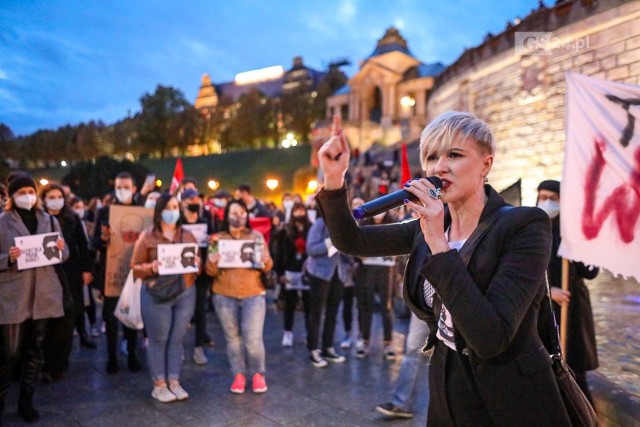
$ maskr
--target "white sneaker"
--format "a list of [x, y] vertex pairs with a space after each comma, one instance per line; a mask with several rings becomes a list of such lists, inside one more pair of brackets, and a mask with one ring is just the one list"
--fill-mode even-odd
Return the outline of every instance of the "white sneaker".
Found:
[[165, 384], [160, 386], [154, 386], [153, 390], [151, 394], [152, 397], [160, 402], [165, 403], [176, 401], [177, 399], [176, 395], [171, 392]]
[[291, 331], [285, 331], [283, 335], [282, 342], [282, 346], [287, 347], [291, 347], [293, 344], [293, 332]]
[[324, 350], [321, 355], [326, 360], [333, 363], [344, 363], [347, 359], [343, 356], [337, 354], [333, 347], [329, 347]]
[[171, 393], [175, 396], [177, 400], [182, 401], [180, 400], [185, 400], [189, 398], [189, 394], [185, 391], [179, 383], [170, 383], [169, 385], [169, 389]]
[[350, 349], [352, 344], [351, 343], [351, 339], [349, 335], [346, 335], [340, 344], [340, 348], [343, 349]]
[[310, 354], [309, 358], [314, 367], [321, 368], [325, 368], [328, 364], [328, 362], [321, 356], [321, 352], [319, 349], [315, 349], [310, 352]]
[[196, 347], [194, 348], [193, 359], [194, 363], [198, 364], [199, 365], [204, 365], [208, 363], [208, 359], [206, 356], [202, 347]]

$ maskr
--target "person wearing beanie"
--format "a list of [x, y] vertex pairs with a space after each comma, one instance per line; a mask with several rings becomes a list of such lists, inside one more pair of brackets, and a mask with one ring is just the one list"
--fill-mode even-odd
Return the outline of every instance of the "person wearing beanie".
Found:
[[[15, 238], [23, 236], [56, 232], [62, 235], [58, 221], [43, 211], [36, 195], [36, 184], [32, 177], [23, 173], [15, 173], [10, 175], [7, 183], [9, 198], [0, 217], [0, 285], [0, 423], [13, 372], [21, 354], [23, 367], [20, 371], [20, 390], [18, 404], [18, 412], [26, 422], [33, 422], [39, 419], [39, 413], [33, 406], [33, 397], [42, 362], [42, 342], [49, 319], [63, 316], [63, 302], [62, 287], [54, 266], [44, 266], [18, 270], [17, 265], [19, 257], [25, 256], [15, 244]], [[63, 263], [70, 255], [63, 239], [59, 238], [55, 244], [60, 253]]]
[[565, 359], [574, 372], [576, 381], [593, 406], [593, 401], [587, 382], [586, 372], [598, 368], [598, 361], [593, 316], [589, 293], [583, 279], [591, 280], [595, 278], [599, 272], [599, 268], [590, 268], [579, 262], [569, 262], [569, 291], [562, 290], [562, 257], [557, 254], [561, 242], [560, 233], [560, 182], [556, 180], [545, 180], [539, 184], [538, 191], [537, 206], [546, 212], [551, 219], [552, 231], [552, 247], [547, 273], [556, 319], [560, 324], [560, 309], [562, 305], [568, 304], [568, 317], [567, 340], [565, 354]]

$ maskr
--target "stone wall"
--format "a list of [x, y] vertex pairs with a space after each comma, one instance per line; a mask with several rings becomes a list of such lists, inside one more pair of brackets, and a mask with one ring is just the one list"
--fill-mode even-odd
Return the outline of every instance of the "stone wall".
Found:
[[[439, 77], [428, 101], [428, 120], [447, 110], [471, 111], [485, 121], [495, 130], [499, 148], [493, 169], [489, 177], [491, 185], [500, 190], [522, 178], [523, 205], [535, 204], [537, 184], [544, 179], [561, 179], [565, 133], [565, 72], [570, 71], [604, 79], [640, 85], [640, 0], [627, 1], [615, 0], [578, 0], [562, 2], [552, 8], [539, 8], [517, 25], [496, 36], [488, 36], [483, 44], [467, 51]], [[549, 31], [552, 40], [544, 54], [520, 54], [522, 46], [516, 45], [518, 31]]]

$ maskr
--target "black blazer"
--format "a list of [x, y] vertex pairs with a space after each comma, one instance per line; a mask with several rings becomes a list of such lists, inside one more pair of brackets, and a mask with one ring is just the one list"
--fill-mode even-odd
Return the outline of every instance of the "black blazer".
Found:
[[[453, 319], [457, 352], [468, 378], [475, 386], [494, 424], [498, 426], [570, 426], [551, 366], [551, 361], [537, 330], [537, 319], [541, 304], [548, 303], [546, 297], [545, 274], [551, 247], [551, 232], [548, 215], [538, 208], [514, 208], [504, 212], [478, 243], [466, 266], [460, 252], [453, 250], [431, 256], [417, 220], [382, 226], [358, 227], [348, 208], [345, 189], [331, 191], [322, 191], [316, 196], [325, 218], [333, 244], [341, 251], [355, 256], [373, 256], [411, 254], [405, 273], [404, 293], [407, 304], [417, 316], [429, 323], [431, 333], [429, 345], [433, 345], [441, 303], [446, 305]], [[494, 189], [487, 185], [485, 189], [488, 199], [480, 219], [485, 220], [506, 203]], [[437, 290], [432, 308], [424, 303], [422, 284], [426, 278]], [[431, 395], [444, 394], [445, 382], [430, 381], [442, 390], [430, 390]], [[446, 228], [450, 221], [448, 213], [444, 222]]]

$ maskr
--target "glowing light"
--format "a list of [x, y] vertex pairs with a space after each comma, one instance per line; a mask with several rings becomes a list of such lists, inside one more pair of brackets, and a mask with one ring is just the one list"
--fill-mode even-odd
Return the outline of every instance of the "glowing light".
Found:
[[284, 148], [288, 148], [297, 146], [298, 142], [297, 141], [292, 133], [288, 133], [285, 138], [281, 143], [283, 147]]
[[213, 179], [210, 179], [207, 184], [210, 189], [212, 190], [216, 190], [219, 186], [219, 182]]
[[307, 193], [312, 193], [316, 192], [318, 188], [318, 184], [317, 180], [313, 179], [308, 182], [306, 190]]
[[42, 186], [46, 186], [49, 182], [49, 180], [45, 178], [41, 178], [39, 181], [39, 182]]
[[62, 167], [66, 167], [67, 166], [67, 162], [64, 160], [63, 159], [60, 163], [60, 164]]
[[162, 180], [158, 179], [156, 179], [155, 184], [156, 187], [161, 187], [162, 185]]
[[282, 66], [273, 66], [264, 68], [240, 73], [236, 74], [235, 79], [235, 84], [242, 85], [254, 83], [262, 81], [275, 79], [279, 78], [284, 74], [284, 70]]
[[280, 182], [276, 179], [267, 179], [265, 183], [268, 189], [273, 191], [274, 190], [278, 187], [279, 183]]
[[409, 108], [415, 106], [415, 102], [416, 103], [414, 98], [410, 96], [403, 96], [400, 101], [402, 107], [405, 108]]

